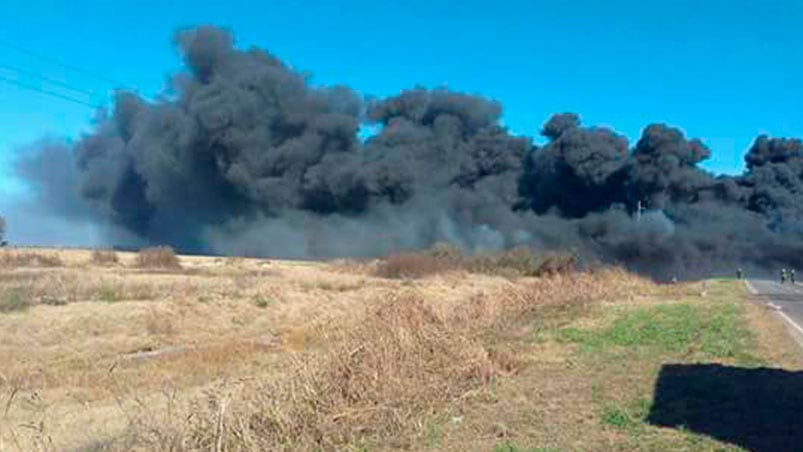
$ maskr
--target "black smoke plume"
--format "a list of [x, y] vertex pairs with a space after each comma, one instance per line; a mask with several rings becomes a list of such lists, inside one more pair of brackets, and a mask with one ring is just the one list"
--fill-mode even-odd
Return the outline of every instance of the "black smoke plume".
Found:
[[[574, 251], [586, 259], [616, 263], [657, 277], [697, 277], [744, 267], [768, 268], [803, 265], [803, 145], [800, 140], [758, 137], [746, 157], [747, 171], [738, 177], [716, 177], [697, 166], [711, 154], [702, 141], [686, 138], [681, 130], [662, 124], [648, 125], [634, 146], [613, 130], [584, 126], [576, 113], [557, 114], [546, 122], [541, 133], [549, 142], [538, 148], [530, 138], [511, 135], [500, 123], [502, 105], [477, 96], [440, 89], [414, 88], [385, 99], [367, 99], [345, 86], [320, 87], [264, 49], [235, 49], [231, 33], [212, 26], [180, 31], [174, 36], [187, 70], [175, 76], [161, 100], [147, 101], [129, 92], [118, 92], [111, 112], [100, 114], [93, 132], [62, 151], [60, 166], [42, 164], [57, 161], [40, 153], [22, 162], [23, 175], [41, 190], [41, 202], [66, 215], [91, 217], [133, 234], [141, 243], [170, 244], [184, 251], [300, 257], [369, 256], [450, 241], [470, 251], [526, 246]], [[361, 139], [363, 124], [377, 132]]]

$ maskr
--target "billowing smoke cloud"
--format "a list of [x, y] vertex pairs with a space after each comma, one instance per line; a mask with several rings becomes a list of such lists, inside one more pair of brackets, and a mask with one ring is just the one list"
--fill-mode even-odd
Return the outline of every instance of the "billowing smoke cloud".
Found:
[[[237, 50], [229, 33], [209, 26], [177, 32], [175, 38], [187, 70], [175, 76], [165, 98], [151, 103], [124, 91], [116, 96], [113, 111], [99, 116], [94, 132], [50, 159], [48, 146], [22, 166], [24, 176], [38, 187], [42, 202], [65, 216], [96, 219], [111, 223], [144, 243], [170, 244], [185, 251], [301, 257], [371, 256], [446, 240], [472, 251], [525, 245], [543, 249], [572, 250], [587, 259], [618, 263], [655, 276], [694, 277], [744, 267], [769, 268], [803, 262], [803, 145], [800, 140], [759, 137], [747, 155], [747, 172], [739, 177], [715, 177], [697, 166], [711, 154], [704, 144], [665, 124], [648, 125], [634, 146], [613, 130], [584, 126], [576, 113], [557, 114], [545, 123], [541, 133], [549, 142], [539, 149], [529, 137], [512, 136], [500, 123], [502, 105], [480, 97], [446, 90], [410, 89], [390, 98], [366, 100], [345, 86], [319, 87], [265, 50]], [[360, 125], [371, 125], [377, 132], [363, 141], [359, 137]]]

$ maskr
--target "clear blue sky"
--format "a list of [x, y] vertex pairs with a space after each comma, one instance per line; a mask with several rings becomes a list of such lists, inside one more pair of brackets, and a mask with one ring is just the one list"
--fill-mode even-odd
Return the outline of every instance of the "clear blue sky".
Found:
[[[108, 77], [151, 97], [164, 86], [165, 77], [181, 64], [169, 39], [176, 28], [205, 22], [229, 27], [235, 32], [238, 45], [265, 47], [295, 67], [313, 73], [315, 84], [345, 83], [366, 94], [389, 95], [416, 84], [447, 87], [495, 98], [505, 105], [504, 121], [514, 132], [533, 135], [552, 112], [573, 111], [580, 113], [586, 124], [609, 125], [634, 140], [647, 123], [659, 121], [681, 126], [689, 135], [703, 138], [713, 150], [713, 159], [705, 166], [717, 172], [739, 172], [744, 151], [759, 132], [780, 136], [803, 136], [803, 2], [796, 1], [481, 1], [470, 0], [340, 1], [152, 1], [60, 1], [28, 0], [0, 2], [0, 38]], [[44, 136], [75, 137], [91, 125], [92, 112], [89, 108], [0, 83], [0, 198], [19, 192], [9, 175], [11, 150]], [[95, 102], [106, 102], [110, 84], [42, 62], [5, 47], [0, 47], [0, 66], [12, 66], [53, 78], [95, 93], [92, 97], [79, 93], [68, 94]], [[16, 73], [0, 67], [0, 77], [17, 77]]]

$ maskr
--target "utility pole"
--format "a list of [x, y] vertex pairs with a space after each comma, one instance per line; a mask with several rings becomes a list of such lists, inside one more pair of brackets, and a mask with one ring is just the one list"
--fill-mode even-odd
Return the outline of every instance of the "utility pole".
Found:
[[644, 209], [643, 204], [641, 200], [640, 199], [637, 203], [636, 219], [637, 221], [641, 221], [642, 213]]

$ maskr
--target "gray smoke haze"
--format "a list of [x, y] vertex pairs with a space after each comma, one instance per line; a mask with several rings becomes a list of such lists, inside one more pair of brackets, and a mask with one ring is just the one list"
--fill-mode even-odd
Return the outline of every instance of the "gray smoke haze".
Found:
[[[71, 146], [42, 146], [21, 163], [20, 173], [38, 189], [40, 205], [62, 217], [113, 225], [105, 230], [108, 243], [170, 244], [184, 251], [293, 257], [375, 256], [402, 249], [421, 248], [446, 239], [472, 252], [520, 246], [574, 251], [585, 259], [616, 263], [653, 276], [689, 278], [744, 268], [772, 268], [779, 265], [801, 266], [803, 258], [803, 145], [800, 140], [758, 137], [746, 157], [747, 171], [738, 177], [716, 177], [697, 166], [711, 154], [704, 144], [665, 124], [648, 125], [634, 146], [613, 130], [584, 126], [576, 113], [557, 114], [545, 123], [541, 133], [549, 142], [539, 149], [529, 137], [512, 136], [500, 123], [502, 105], [482, 97], [440, 89], [413, 88], [388, 98], [367, 100], [346, 86], [318, 87], [266, 50], [236, 50], [230, 32], [207, 26], [177, 32], [175, 39], [187, 69], [173, 78], [166, 97], [152, 103], [126, 91], [117, 94], [112, 111], [100, 114], [93, 132]], [[358, 135], [360, 125], [372, 125], [378, 132], [362, 142]], [[637, 222], [635, 209], [640, 200], [647, 209]]]

